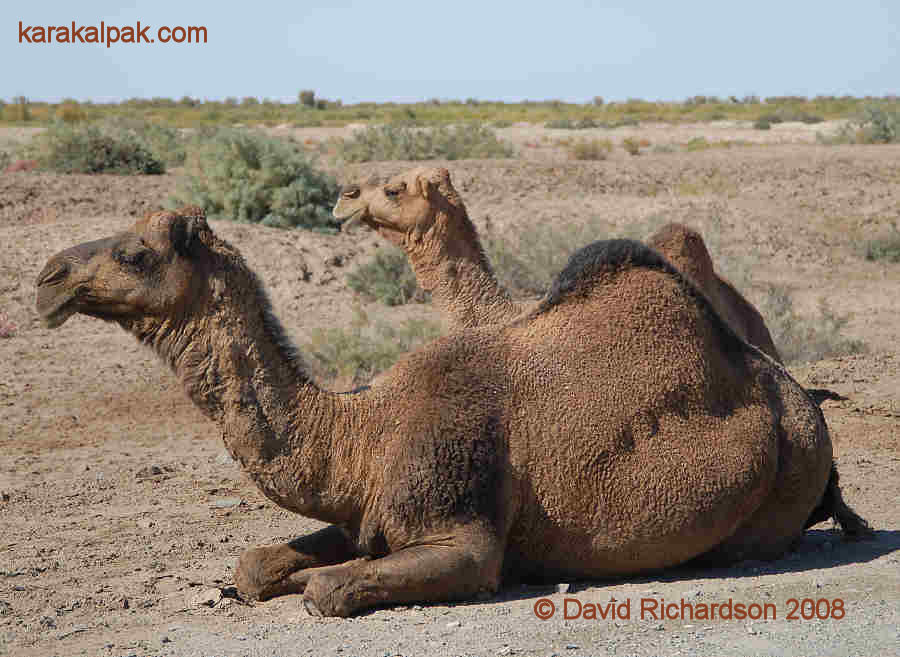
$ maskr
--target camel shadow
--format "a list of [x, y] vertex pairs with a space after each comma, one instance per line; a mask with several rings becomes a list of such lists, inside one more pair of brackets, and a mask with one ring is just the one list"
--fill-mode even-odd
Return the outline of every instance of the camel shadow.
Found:
[[[857, 563], [865, 563], [900, 550], [900, 530], [876, 530], [872, 539], [860, 541], [847, 541], [842, 539], [840, 532], [833, 530], [808, 530], [789, 553], [779, 559], [772, 561], [749, 560], [726, 566], [698, 566], [690, 563], [644, 575], [568, 582], [567, 594], [573, 594], [585, 589], [626, 584], [647, 584], [699, 580], [754, 577], [773, 574], [794, 573], [830, 568]], [[488, 600], [456, 602], [453, 606], [480, 604], [485, 602], [498, 603], [541, 597], [559, 592], [559, 584], [540, 583], [506, 586]]]

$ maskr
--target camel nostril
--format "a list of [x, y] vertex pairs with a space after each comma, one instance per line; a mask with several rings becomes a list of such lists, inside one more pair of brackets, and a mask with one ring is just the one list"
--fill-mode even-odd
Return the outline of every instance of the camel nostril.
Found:
[[80, 297], [86, 296], [90, 293], [90, 289], [88, 285], [79, 285], [75, 288], [74, 295]]
[[344, 188], [341, 193], [342, 197], [349, 199], [357, 199], [360, 195], [361, 191], [359, 186], [353, 185]]

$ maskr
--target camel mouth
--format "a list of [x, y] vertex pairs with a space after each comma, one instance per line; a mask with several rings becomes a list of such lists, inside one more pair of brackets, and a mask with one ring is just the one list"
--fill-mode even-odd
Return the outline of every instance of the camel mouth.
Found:
[[38, 311], [43, 327], [50, 329], [54, 329], [63, 325], [70, 317], [78, 312], [75, 306], [75, 297], [71, 297], [63, 300], [50, 307], [42, 307], [41, 299], [38, 300]]
[[357, 208], [350, 212], [341, 212], [336, 206], [332, 214], [340, 223], [342, 231], [362, 221], [362, 215], [364, 214], [365, 208]]

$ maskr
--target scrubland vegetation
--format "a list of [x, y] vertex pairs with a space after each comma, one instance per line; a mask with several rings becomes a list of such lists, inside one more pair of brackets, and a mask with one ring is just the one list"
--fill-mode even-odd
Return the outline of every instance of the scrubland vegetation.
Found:
[[[642, 122], [696, 122], [735, 119], [750, 121], [761, 131], [788, 120], [814, 124], [834, 117], [848, 119], [839, 133], [818, 137], [821, 144], [896, 144], [900, 127], [900, 103], [896, 98], [868, 99], [824, 97], [742, 98], [721, 99], [699, 96], [672, 103], [643, 101], [605, 102], [599, 97], [584, 105], [552, 101], [511, 103], [433, 100], [410, 105], [362, 103], [354, 105], [316, 98], [312, 90], [303, 90], [294, 104], [249, 98], [214, 101], [157, 98], [102, 105], [71, 100], [53, 104], [16, 98], [0, 103], [0, 124], [47, 126], [25, 144], [0, 143], [0, 171], [15, 162], [34, 162], [37, 168], [62, 173], [158, 174], [177, 168], [180, 186], [168, 205], [196, 204], [212, 216], [276, 227], [335, 231], [331, 210], [339, 187], [315, 158], [327, 153], [333, 166], [351, 162], [515, 157], [514, 149], [494, 132], [523, 121], [573, 133], [553, 140], [575, 160], [605, 160], [615, 151], [612, 139], [579, 137], [577, 131], [638, 125]], [[501, 281], [517, 296], [540, 296], [574, 250], [596, 239], [620, 236], [645, 239], [668, 218], [656, 214], [623, 234], [598, 217], [579, 217], [567, 226], [534, 224], [501, 237], [487, 232], [482, 238]], [[750, 266], [736, 257], [720, 258], [719, 229], [714, 223], [700, 227], [719, 268], [762, 311], [780, 351], [789, 363], [860, 351], [864, 346], [842, 336], [849, 318], [838, 314], [823, 301], [812, 316], [797, 314], [789, 288], [754, 281]], [[307, 346], [320, 376], [361, 383], [390, 365], [401, 353], [439, 334], [439, 325], [411, 320], [394, 325], [372, 324], [361, 310], [350, 327], [319, 330]], [[387, 248], [346, 275], [346, 284], [364, 300], [392, 306], [425, 299], [403, 254]], [[259, 125], [340, 125], [367, 122], [349, 138], [332, 140], [316, 153], [289, 138], [275, 138], [252, 128]], [[746, 142], [694, 138], [682, 144], [651, 144], [648, 140], [631, 136], [616, 141], [627, 154], [691, 152], [738, 146]], [[872, 261], [900, 262], [900, 230], [867, 240], [860, 256]], [[699, 187], [688, 180], [672, 191], [680, 195], [729, 194], [731, 182], [709, 178]], [[15, 335], [15, 327], [7, 321], [0, 326], [2, 338]]]
[[583, 104], [555, 100], [508, 103], [495, 101], [434, 99], [410, 104], [361, 102], [345, 106], [341, 101], [316, 98], [313, 90], [300, 91], [294, 103], [252, 97], [203, 100], [185, 96], [178, 100], [167, 98], [131, 99], [118, 103], [95, 103], [66, 99], [59, 103], [50, 103], [16, 97], [0, 105], [0, 125], [46, 125], [57, 120], [69, 123], [126, 117], [182, 128], [215, 125], [253, 124], [307, 126], [345, 125], [349, 123], [403, 123], [407, 125], [427, 125], [474, 122], [502, 127], [518, 122], [542, 124], [549, 128], [572, 129], [634, 125], [640, 122], [697, 122], [723, 120], [741, 120], [772, 124], [781, 121], [800, 121], [815, 122], [827, 119], [850, 118], [861, 113], [864, 107], [876, 104], [898, 109], [897, 97], [864, 98], [825, 96], [810, 98], [795, 96], [760, 98], [753, 96], [723, 98], [696, 96], [680, 101], [646, 101], [639, 98], [607, 103], [599, 99]]

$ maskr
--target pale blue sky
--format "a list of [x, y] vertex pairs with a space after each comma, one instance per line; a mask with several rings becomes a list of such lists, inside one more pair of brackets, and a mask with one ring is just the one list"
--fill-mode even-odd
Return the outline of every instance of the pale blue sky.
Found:
[[[40, 100], [58, 100], [65, 97], [103, 101], [152, 96], [210, 98], [254, 96], [294, 102], [299, 89], [314, 89], [317, 95], [350, 103], [369, 100], [407, 102], [437, 99], [560, 99], [585, 103], [597, 94], [611, 101], [629, 98], [681, 100], [691, 95], [883, 95], [900, 92], [900, 0], [811, 1], [803, 0], [755, 0], [743, 3], [642, 0], [611, 2], [553, 1], [527, 4], [469, 0], [401, 2], [231, 2], [157, 0], [153, 2], [50, 2], [0, 1], [0, 99], [21, 95]], [[161, 25], [206, 25], [209, 43], [197, 45], [151, 44], [18, 44], [19, 20], [25, 25], [98, 24], [149, 24], [151, 37]]]

